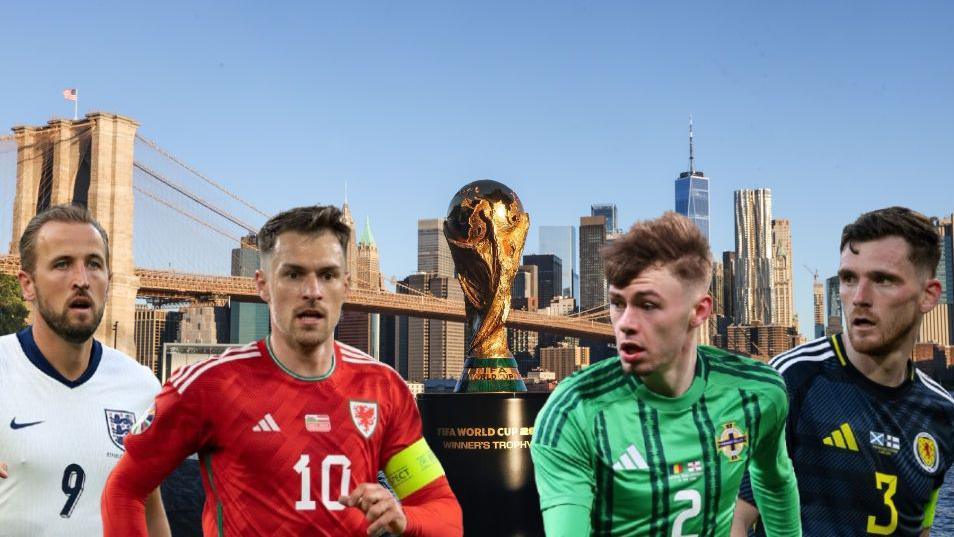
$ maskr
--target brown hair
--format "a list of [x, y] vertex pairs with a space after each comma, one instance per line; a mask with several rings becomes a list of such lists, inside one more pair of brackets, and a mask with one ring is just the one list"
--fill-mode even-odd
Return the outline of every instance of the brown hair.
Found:
[[864, 213], [852, 223], [845, 226], [841, 237], [840, 252], [849, 247], [853, 253], [857, 253], [853, 246], [854, 242], [865, 242], [893, 236], [902, 238], [909, 246], [910, 251], [908, 258], [917, 268], [928, 270], [932, 278], [935, 276], [938, 263], [941, 255], [939, 234], [928, 218], [917, 212], [905, 207], [895, 206]]
[[708, 242], [697, 227], [685, 216], [672, 212], [667, 212], [657, 219], [637, 222], [626, 234], [616, 239], [602, 250], [606, 277], [609, 283], [618, 288], [624, 288], [635, 278], [649, 267], [666, 265], [681, 280], [693, 283], [708, 283], [711, 277], [711, 268], [712, 264]]
[[342, 211], [334, 206], [319, 206], [315, 205], [295, 208], [282, 212], [268, 220], [258, 233], [258, 248], [263, 257], [271, 253], [274, 249], [278, 236], [282, 233], [290, 231], [308, 234], [318, 234], [324, 231], [333, 233], [341, 245], [346, 257], [351, 228], [342, 219]]
[[105, 262], [108, 268], [110, 253], [108, 235], [101, 225], [95, 220], [87, 208], [77, 205], [55, 205], [35, 215], [29, 222], [25, 228], [19, 242], [19, 250], [21, 269], [28, 273], [32, 273], [36, 267], [36, 237], [42, 227], [49, 222], [57, 222], [91, 224], [97, 231], [103, 240], [105, 251]]

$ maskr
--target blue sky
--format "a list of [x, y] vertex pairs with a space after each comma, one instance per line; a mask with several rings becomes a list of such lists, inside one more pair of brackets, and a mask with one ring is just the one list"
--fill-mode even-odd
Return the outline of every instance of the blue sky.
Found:
[[[98, 2], [92, 5], [19, 2], [2, 8], [5, 43], [0, 55], [0, 129], [73, 114], [59, 93], [68, 86], [80, 89], [80, 113], [95, 109], [125, 114], [141, 122], [141, 133], [268, 212], [304, 203], [341, 203], [346, 190], [357, 220], [370, 216], [385, 273], [402, 277], [416, 269], [416, 219], [443, 215], [455, 190], [471, 180], [490, 177], [514, 187], [532, 218], [527, 253], [537, 248], [536, 225], [576, 224], [594, 202], [616, 202], [623, 226], [673, 208], [673, 179], [687, 167], [686, 122], [690, 112], [695, 120], [697, 166], [711, 178], [712, 242], [715, 253], [733, 248], [732, 191], [765, 186], [773, 191], [775, 217], [792, 220], [796, 306], [806, 331], [811, 318], [811, 278], [804, 264], [830, 276], [836, 270], [840, 228], [865, 210], [898, 203], [937, 216], [954, 213], [954, 194], [950, 186], [954, 112], [954, 4], [941, 2], [802, 2], [786, 5], [746, 2], [720, 3], [542, 2], [336, 2], [219, 4]], [[0, 218], [9, 222], [9, 207], [0, 207]]]

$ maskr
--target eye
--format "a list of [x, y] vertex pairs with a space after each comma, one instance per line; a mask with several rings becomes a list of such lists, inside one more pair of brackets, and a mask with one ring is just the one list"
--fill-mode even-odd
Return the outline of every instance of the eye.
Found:
[[644, 302], [639, 306], [644, 310], [650, 311], [658, 308], [658, 305], [652, 302]]
[[623, 309], [625, 308], [625, 304], [622, 300], [616, 299], [611, 299], [610, 304], [613, 308], [619, 309]]
[[101, 269], [103, 268], [103, 264], [99, 260], [95, 259], [92, 259], [87, 262], [87, 266], [90, 268], [95, 269]]
[[852, 284], [854, 283], [856, 279], [854, 275], [850, 274], [842, 274], [844, 275], [840, 275], [839, 279], [840, 283], [845, 284]]
[[65, 269], [69, 268], [70, 264], [68, 260], [63, 259], [59, 260], [58, 260], [53, 263], [53, 268], [56, 269]]
[[325, 272], [321, 274], [321, 276], [322, 280], [327, 282], [332, 281], [336, 278], [336, 274], [332, 272]]
[[297, 271], [294, 270], [286, 272], [286, 277], [293, 280], [297, 279], [300, 277], [300, 273]]

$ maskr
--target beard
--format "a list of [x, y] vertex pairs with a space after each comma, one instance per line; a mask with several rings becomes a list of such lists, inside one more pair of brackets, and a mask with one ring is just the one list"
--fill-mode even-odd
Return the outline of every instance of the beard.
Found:
[[69, 305], [64, 305], [63, 311], [57, 312], [45, 302], [38, 288], [36, 294], [36, 305], [39, 313], [51, 330], [64, 340], [74, 344], [80, 344], [90, 339], [97, 329], [104, 314], [105, 304], [97, 305], [90, 299], [92, 306], [91, 311], [92, 317], [88, 322], [77, 321], [71, 322], [69, 318]]
[[878, 338], [867, 337], [863, 338], [855, 333], [851, 324], [847, 326], [848, 337], [854, 350], [870, 356], [886, 356], [903, 345], [909, 337], [912, 330], [916, 328], [919, 320], [917, 314], [913, 312], [910, 316], [905, 318], [899, 318], [895, 316], [889, 324], [883, 325]]

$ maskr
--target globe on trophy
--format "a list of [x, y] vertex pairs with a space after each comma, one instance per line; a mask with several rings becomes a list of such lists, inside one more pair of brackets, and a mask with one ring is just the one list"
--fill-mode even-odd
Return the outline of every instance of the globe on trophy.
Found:
[[549, 394], [544, 392], [528, 392], [507, 344], [505, 324], [510, 310], [511, 293], [529, 227], [529, 217], [516, 193], [507, 186], [493, 180], [479, 180], [463, 186], [452, 199], [444, 226], [444, 232], [454, 260], [456, 272], [465, 298], [467, 348], [464, 367], [454, 393], [425, 393], [418, 396], [425, 438], [444, 466], [448, 479], [463, 508], [465, 535], [511, 537], [543, 536], [543, 529], [529, 448], [535, 418]]

